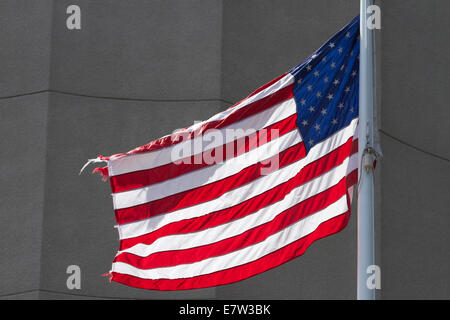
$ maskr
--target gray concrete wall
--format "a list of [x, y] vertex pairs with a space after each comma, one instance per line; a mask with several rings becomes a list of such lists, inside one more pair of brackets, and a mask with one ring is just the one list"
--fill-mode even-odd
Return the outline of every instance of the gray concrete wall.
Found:
[[37, 298], [39, 286], [43, 212], [44, 202], [46, 157], [48, 93], [44, 90], [48, 89], [51, 40], [51, 28], [52, 12], [51, 1], [19, 1], [0, 1], [0, 122], [0, 192], [1, 196], [0, 223], [2, 230], [0, 234], [0, 297], [23, 298]]
[[[110, 185], [86, 173], [80, 178], [77, 173], [87, 158], [101, 154], [107, 155], [125, 151], [148, 142], [172, 131], [209, 117], [223, 109], [224, 104], [220, 99], [221, 1], [136, 1], [129, 3], [118, 1], [77, 1], [82, 11], [82, 30], [71, 31], [66, 28], [66, 9], [73, 1], [55, 1], [53, 6], [52, 47], [48, 136], [46, 193], [42, 256], [41, 288], [56, 297], [170, 298], [215, 298], [215, 288], [183, 292], [162, 292], [141, 290], [109, 282], [99, 275], [108, 272], [118, 246], [118, 238], [112, 209]], [[66, 286], [66, 267], [73, 264], [80, 266], [82, 273], [82, 290], [69, 291]]]
[[162, 1], [148, 1], [142, 0], [126, 2], [101, 0], [97, 1], [82, 0], [75, 3], [82, 9], [82, 30], [71, 31], [66, 28], [66, 8], [74, 1], [54, 0], [52, 31], [51, 89], [55, 90], [94, 96], [160, 100], [195, 100], [220, 98], [220, 82], [222, 7], [220, 0]]
[[0, 97], [7, 97], [29, 93], [36, 93], [48, 89], [50, 70], [51, 33], [52, 11], [52, 0], [35, 1], [23, 0], [15, 1], [0, 1], [0, 37], [2, 45], [2, 50], [0, 50], [0, 64], [1, 68], [0, 85]]
[[[160, 292], [140, 290], [109, 282], [100, 275], [108, 272], [118, 244], [109, 185], [96, 176], [77, 173], [88, 158], [125, 151], [214, 114], [300, 62], [350, 20], [359, 13], [359, 0], [236, 1], [232, 0], [112, 1], [62, 0], [48, 1], [2, 0], [0, 4], [0, 39], [5, 49], [0, 51], [0, 65], [5, 72], [0, 74], [0, 132], [6, 139], [0, 140], [1, 191], [0, 224], [8, 227], [0, 235], [0, 298], [79, 299], [83, 298], [216, 299], [354, 299], [356, 295], [356, 211], [344, 231], [313, 244], [306, 254], [277, 268], [241, 282], [215, 288], [176, 292]], [[376, 262], [382, 270], [382, 290], [377, 292], [378, 298], [450, 298], [450, 278], [447, 274], [450, 257], [448, 229], [450, 225], [448, 186], [450, 182], [449, 147], [448, 75], [449, 35], [446, 23], [450, 7], [439, 0], [421, 1], [379, 1], [382, 11], [382, 31], [377, 31], [378, 51], [378, 95], [381, 136], [384, 159], [377, 169], [376, 236]], [[69, 4], [78, 4], [82, 11], [82, 30], [66, 29], [66, 9]], [[66, 286], [66, 267], [73, 264], [80, 266], [82, 273], [81, 290], [69, 290]]]
[[0, 171], [0, 191], [1, 197], [0, 224], [3, 230], [0, 234], [0, 297], [17, 294], [21, 294], [25, 297], [36, 297], [40, 282], [41, 262], [41, 247], [43, 232], [42, 225], [43, 221], [46, 175], [46, 156], [47, 138], [46, 134], [48, 105], [48, 93], [42, 93], [0, 100], [0, 148], [1, 152]]
[[449, 80], [450, 30], [448, 26], [450, 7], [446, 1], [409, 1], [407, 6], [404, 1], [393, 1], [383, 1], [383, 18], [381, 62], [382, 78], [381, 87], [382, 93], [381, 140], [385, 157], [382, 167], [382, 205], [380, 214], [382, 221], [381, 227], [382, 257], [382, 292], [383, 298], [390, 299], [408, 298], [413, 299], [450, 299], [450, 277], [448, 273], [450, 262], [450, 197], [449, 193], [450, 179], [450, 110], [449, 105], [450, 93]]

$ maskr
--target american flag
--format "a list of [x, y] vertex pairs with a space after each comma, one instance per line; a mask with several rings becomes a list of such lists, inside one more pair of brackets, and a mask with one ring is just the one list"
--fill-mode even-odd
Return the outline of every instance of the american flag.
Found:
[[177, 290], [210, 287], [239, 281], [266, 271], [303, 254], [312, 242], [340, 231], [346, 226], [349, 219], [352, 189], [358, 177], [357, 144], [359, 52], [359, 16], [346, 26], [306, 60], [288, 72], [266, 84], [235, 105], [207, 120], [180, 130], [125, 153], [105, 157], [99, 156], [96, 161], [107, 161], [107, 167], [94, 169], [110, 179], [115, 214], [120, 240], [119, 250], [114, 259], [110, 273], [111, 280], [134, 287], [161, 290]]

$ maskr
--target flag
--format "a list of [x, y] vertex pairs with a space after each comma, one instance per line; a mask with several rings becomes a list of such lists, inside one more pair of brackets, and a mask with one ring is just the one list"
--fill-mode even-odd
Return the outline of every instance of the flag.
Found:
[[351, 190], [358, 178], [357, 144], [359, 51], [359, 16], [352, 21], [302, 63], [263, 86], [238, 103], [205, 121], [197, 123], [127, 152], [106, 157], [100, 156], [93, 161], [107, 161], [107, 166], [93, 170], [109, 178], [120, 241], [119, 250], [114, 259], [110, 273], [111, 280], [134, 287], [159, 290], [178, 290], [210, 287], [239, 281], [266, 271], [303, 254], [310, 244], [319, 239], [340, 231], [346, 226], [350, 216]]

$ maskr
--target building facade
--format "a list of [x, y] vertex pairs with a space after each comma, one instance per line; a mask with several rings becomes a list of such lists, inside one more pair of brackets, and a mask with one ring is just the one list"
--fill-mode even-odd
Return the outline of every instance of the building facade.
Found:
[[[356, 299], [356, 205], [349, 224], [344, 231], [313, 244], [304, 255], [267, 272], [240, 282], [213, 288], [174, 292], [145, 291], [109, 282], [102, 274], [108, 272], [118, 244], [109, 185], [96, 176], [77, 174], [88, 158], [127, 151], [196, 121], [205, 119], [243, 98], [255, 89], [301, 62], [359, 13], [359, 0], [244, 0], [95, 1], [81, 0], [1, 0], [0, 5], [0, 67], [0, 140], [1, 190], [0, 222], [3, 227], [0, 237], [0, 299], [92, 299], [96, 298], [141, 299]], [[377, 299], [449, 299], [450, 229], [450, 129], [448, 59], [450, 54], [448, 21], [450, 5], [438, 0], [391, 0], [377, 2], [381, 9], [381, 30], [377, 30], [377, 111], [383, 160], [378, 163], [376, 177], [376, 263], [381, 269], [381, 290], [377, 290]], [[69, 289], [67, 267], [79, 266], [81, 273], [80, 288]], [[72, 4], [80, 8], [80, 29], [69, 28], [72, 11], [66, 9]]]

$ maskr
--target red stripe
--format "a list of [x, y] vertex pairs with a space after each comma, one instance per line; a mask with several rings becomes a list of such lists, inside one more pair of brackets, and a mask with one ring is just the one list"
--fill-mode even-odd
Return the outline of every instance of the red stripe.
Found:
[[354, 170], [348, 174], [346, 178], [346, 182], [347, 188], [349, 188], [354, 185], [358, 182], [358, 169], [356, 169]]
[[253, 92], [245, 98], [236, 103], [232, 106], [227, 109], [230, 109], [234, 107], [247, 99], [255, 95], [260, 92], [269, 87], [275, 83], [280, 80], [288, 74], [286, 73], [283, 74], [269, 82], [265, 84]]
[[352, 147], [351, 154], [354, 154], [358, 152], [358, 138], [354, 139], [354, 142]]
[[247, 98], [249, 98], [260, 92], [269, 87], [275, 83], [280, 80], [288, 74], [286, 73], [283, 74], [269, 82], [265, 84], [250, 94]]
[[270, 163], [275, 163], [277, 156], [280, 168], [301, 159], [305, 156], [305, 149], [303, 143], [299, 143], [281, 152], [268, 160], [265, 164], [259, 162], [242, 170], [236, 174], [215, 182], [182, 192], [160, 199], [128, 208], [116, 209], [115, 214], [117, 223], [122, 224], [144, 219], [164, 213], [176, 210], [196, 204], [208, 201], [218, 197], [230, 190], [237, 188], [254, 180], [261, 176], [261, 170], [270, 166]]
[[[296, 123], [297, 115], [295, 114], [256, 132], [252, 135], [235, 140], [214, 149], [212, 151], [208, 150], [198, 155], [194, 155], [181, 160], [179, 164], [171, 163], [146, 170], [142, 170], [114, 176], [110, 178], [112, 193], [120, 192], [147, 186], [166, 180], [215, 164], [216, 163], [206, 163], [205, 160], [217, 155], [224, 160], [226, 160], [254, 149], [272, 140], [272, 134], [271, 130], [278, 130], [277, 135], [281, 136], [296, 129]], [[227, 154], [226, 150], [234, 150], [234, 154]]]
[[124, 239], [120, 241], [120, 246], [119, 250], [124, 250], [139, 243], [150, 244], [160, 237], [175, 234], [180, 234], [193, 232], [213, 227], [243, 217], [280, 200], [293, 189], [310, 180], [330, 170], [341, 163], [348, 157], [354, 143], [351, 138], [345, 144], [334, 150], [327, 155], [307, 165], [291, 179], [263, 193], [234, 206], [213, 212], [204, 216], [193, 218], [171, 223], [160, 228], [150, 233], [132, 238]]
[[[354, 185], [358, 182], [358, 168], [347, 174], [347, 188], [349, 188]], [[351, 151], [351, 155], [358, 153], [358, 138], [357, 138], [353, 140], [353, 142]]]
[[158, 139], [147, 144], [136, 148], [126, 153], [115, 154], [107, 158], [102, 158], [107, 159], [123, 155], [128, 155], [153, 151], [173, 145], [200, 135], [210, 129], [219, 129], [258, 113], [288, 99], [293, 98], [293, 85], [291, 84], [275, 92], [268, 96], [249, 104], [248, 105], [237, 110], [226, 117], [225, 119], [207, 122], [194, 131], [186, 133], [184, 132], [180, 132]]
[[318, 228], [312, 233], [280, 249], [254, 261], [235, 267], [204, 275], [189, 278], [175, 279], [157, 279], [159, 280], [144, 279], [129, 275], [115, 272], [111, 273], [112, 277], [112, 281], [139, 288], [158, 290], [182, 290], [202, 288], [222, 285], [239, 281], [261, 273], [278, 266], [290, 260], [303, 254], [312, 243], [317, 240], [338, 232], [345, 228], [348, 222], [350, 215], [349, 211], [320, 224]]
[[157, 252], [145, 257], [138, 256], [134, 254], [125, 252], [118, 255], [113, 262], [124, 262], [140, 269], [147, 269], [172, 266], [182, 264], [192, 263], [216, 256], [226, 254], [254, 244], [263, 241], [270, 236], [286, 228], [302, 219], [323, 209], [341, 198], [347, 191], [344, 176], [338, 184], [281, 212], [272, 220], [248, 230], [236, 236], [232, 237], [210, 244], [188, 249]]

